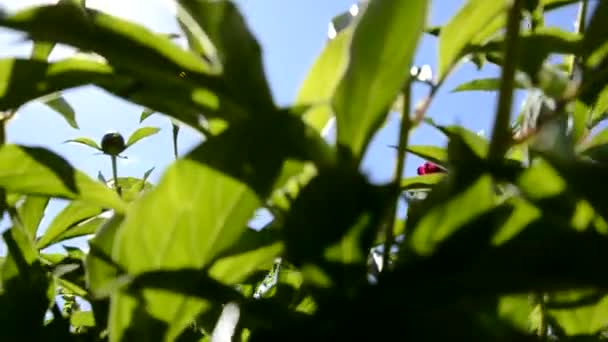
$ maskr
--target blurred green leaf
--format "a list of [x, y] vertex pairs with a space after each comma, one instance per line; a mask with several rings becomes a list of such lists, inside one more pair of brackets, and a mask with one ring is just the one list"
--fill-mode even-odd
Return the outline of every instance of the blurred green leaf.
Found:
[[223, 67], [222, 73], [232, 96], [250, 108], [257, 108], [262, 113], [273, 110], [274, 105], [270, 89], [265, 77], [263, 63], [260, 46], [248, 28], [245, 20], [233, 2], [224, 0], [211, 1], [207, 0], [197, 0], [191, 1], [179, 0], [179, 4], [185, 8], [209, 38], [217, 50], [217, 56]]
[[141, 114], [140, 119], [140, 123], [144, 121], [147, 118], [156, 112], [157, 111], [147, 108], [145, 108]]
[[503, 25], [493, 25], [492, 23], [504, 21], [503, 14], [509, 5], [508, 1], [500, 0], [496, 1], [474, 0], [469, 0], [447, 24], [442, 27], [439, 37], [439, 50], [438, 77], [439, 83], [443, 80], [454, 66], [463, 56], [466, 52], [468, 44], [480, 43], [494, 34]]
[[0, 110], [5, 110], [17, 108], [23, 104], [54, 92], [90, 84], [100, 87], [114, 95], [122, 97], [140, 105], [157, 110], [195, 128], [200, 127], [199, 116], [202, 111], [208, 118], [221, 117], [230, 120], [236, 120], [244, 117], [245, 112], [225, 97], [221, 99], [217, 95], [204, 88], [182, 81], [178, 84], [170, 84], [166, 82], [145, 81], [129, 75], [123, 72], [115, 73], [115, 69], [104, 63], [80, 58], [68, 58], [52, 63], [21, 59], [8, 58], [0, 60], [0, 84], [6, 84], [4, 88], [0, 89]]
[[582, 44], [583, 48], [582, 54], [587, 66], [595, 67], [603, 54], [606, 58], [604, 51], [608, 42], [608, 29], [605, 24], [608, 19], [608, 4], [604, 1], [599, 1], [595, 7], [595, 9], [587, 25]]
[[411, 248], [420, 255], [430, 255], [434, 250], [443, 240], [447, 239], [457, 230], [466, 223], [491, 209], [495, 206], [493, 185], [489, 176], [483, 176], [468, 188], [460, 193], [454, 193], [446, 192], [444, 197], [445, 201], [435, 206], [422, 216], [416, 226], [412, 228], [408, 241]]
[[[170, 270], [189, 267], [200, 268], [211, 265], [217, 256], [235, 243], [247, 228], [247, 223], [261, 203], [260, 199], [268, 195], [283, 161], [285, 150], [293, 148], [293, 144], [277, 144], [275, 138], [292, 136], [279, 117], [271, 122], [276, 125], [276, 129], [264, 122], [254, 121], [232, 126], [219, 135], [210, 138], [196, 149], [173, 164], [162, 177], [158, 185], [144, 197], [134, 203], [120, 230], [112, 255], [131, 276], [154, 270]], [[195, 300], [176, 293], [169, 294], [155, 290], [146, 290], [143, 295], [146, 302], [144, 311], [157, 319], [167, 323], [167, 331], [159, 332], [161, 340], [173, 340], [202, 309], [209, 308], [207, 300]], [[124, 329], [136, 319], [131, 313], [132, 308], [141, 307], [134, 298], [123, 292], [114, 293], [112, 301], [111, 330], [111, 339], [118, 339], [131, 333]], [[279, 136], [268, 140], [268, 129], [272, 129]], [[152, 323], [140, 318], [138, 322], [143, 327]], [[142, 235], [141, 227], [146, 227], [146, 232]], [[178, 200], [188, 198], [188, 203]], [[219, 276], [225, 276], [217, 268]]]
[[61, 236], [67, 231], [71, 229], [76, 225], [99, 215], [103, 210], [97, 206], [81, 201], [72, 201], [57, 214], [44, 233], [36, 242], [36, 246], [38, 249], [42, 249], [54, 243], [58, 242]]
[[71, 106], [60, 93], [51, 94], [50, 98], [46, 96], [42, 103], [61, 115], [71, 127], [78, 129], [79, 128], [75, 118], [76, 114], [74, 110]]
[[427, 19], [427, 0], [413, 0], [406, 2], [370, 2], [354, 30], [350, 51], [349, 63], [344, 75], [336, 89], [332, 102], [336, 112], [338, 144], [348, 149], [355, 161], [359, 162], [372, 135], [384, 120], [392, 103], [400, 92], [408, 75], [408, 70], [413, 60], [413, 56]]
[[608, 87], [605, 87], [598, 96], [597, 102], [593, 105], [592, 109], [591, 118], [591, 127], [593, 127], [602, 120], [608, 117]]
[[[608, 323], [608, 296], [603, 296], [594, 302], [578, 307], [565, 307], [561, 309], [552, 309], [548, 310], [549, 314], [554, 317], [564, 331], [569, 335], [594, 334], [605, 328]], [[576, 299], [582, 295], [573, 291], [569, 293], [571, 298]]]
[[87, 286], [90, 290], [92, 296], [97, 297], [101, 297], [107, 294], [108, 288], [115, 279], [122, 271], [117, 265], [113, 258], [112, 251], [114, 247], [115, 239], [118, 229], [125, 218], [120, 215], [114, 215], [101, 226], [93, 239], [89, 240], [90, 250], [85, 259], [86, 281]]
[[44, 216], [45, 211], [49, 202], [49, 198], [45, 196], [26, 196], [26, 197], [22, 205], [17, 209], [21, 223], [31, 239], [35, 239], [39, 225], [42, 220]]
[[348, 63], [348, 50], [350, 41], [352, 37], [352, 30], [341, 31], [334, 39], [328, 41], [322, 52], [317, 58], [300, 86], [295, 103], [305, 105], [310, 104], [313, 106], [304, 113], [304, 120], [319, 132], [321, 132], [328, 122], [333, 113], [330, 101]]
[[73, 312], [70, 316], [70, 322], [73, 326], [78, 327], [94, 327], [95, 325], [95, 321], [94, 316], [92, 311], [75, 311], [77, 312]]
[[476, 133], [461, 126], [455, 125], [444, 126], [436, 124], [431, 120], [425, 121], [437, 129], [448, 137], [449, 141], [453, 140], [457, 137], [467, 144], [478, 157], [486, 157], [489, 146], [489, 143], [487, 139]]
[[424, 175], [405, 178], [401, 180], [401, 190], [427, 189], [435, 185], [442, 180], [446, 175], [442, 173], [436, 173], [434, 174], [428, 174]]
[[153, 32], [141, 25], [92, 9], [83, 10], [80, 6], [65, 5], [63, 6], [40, 6], [26, 9], [0, 19], [0, 26], [6, 27], [26, 32], [33, 40], [50, 41], [70, 45], [81, 49], [95, 52], [107, 59], [111, 64], [137, 76], [155, 83], [160, 81], [173, 83], [181, 79], [178, 75], [182, 72], [188, 73], [189, 78], [209, 79], [210, 66], [203, 60], [191, 52], [181, 49], [168, 38]]
[[72, 167], [65, 159], [50, 151], [42, 148], [13, 145], [3, 145], [0, 149], [0, 186], [4, 187], [7, 191], [35, 195], [40, 195], [71, 199], [77, 199], [121, 212], [124, 210], [124, 204], [115, 192]]
[[127, 145], [126, 143], [127, 148], [133, 145], [140, 140], [158, 133], [160, 130], [160, 128], [154, 127], [141, 127], [131, 134], [132, 135], [128, 138]]
[[34, 41], [32, 49], [31, 58], [37, 60], [41, 60], [46, 61], [51, 53], [55, 46], [55, 43], [44, 42], [40, 41]]
[[[581, 50], [582, 35], [566, 31], [556, 27], [538, 27], [534, 31], [524, 32], [520, 38], [521, 52], [518, 57], [517, 67], [530, 76], [533, 84], [539, 83], [539, 71], [541, 71], [544, 63], [551, 54], [576, 54]], [[501, 57], [505, 37], [503, 33], [502, 35], [483, 45], [479, 48], [474, 48], [475, 52], [494, 53]]]
[[77, 237], [88, 235], [95, 233], [98, 229], [107, 219], [98, 217], [96, 218], [92, 218], [76, 224], [69, 227], [53, 237], [52, 241], [42, 241], [42, 240], [37, 243], [37, 248], [42, 249], [50, 245], [66, 240]]
[[93, 140], [89, 138], [85, 137], [78, 137], [80, 138], [70, 139], [65, 141], [64, 143], [68, 143], [69, 142], [82, 144], [93, 148], [97, 150], [102, 151], [101, 147]]
[[30, 340], [42, 340], [44, 333], [42, 323], [55, 291], [53, 284], [49, 276], [43, 269], [39, 262], [37, 252], [33, 245], [33, 241], [22, 227], [15, 226], [2, 233], [8, 250], [7, 257], [2, 265], [2, 293], [0, 297], [0, 304], [3, 309], [0, 313], [0, 327], [4, 338], [11, 340], [22, 338]]
[[[475, 79], [461, 84], [452, 90], [452, 92], [475, 91], [498, 91], [500, 84], [500, 78], [482, 78], [480, 79]], [[516, 82], [515, 86], [518, 88], [525, 88], [524, 83], [516, 78]]]
[[406, 148], [407, 152], [411, 153], [419, 157], [430, 161], [439, 165], [445, 166], [447, 159], [447, 153], [446, 149], [434, 146], [420, 145], [413, 145]]

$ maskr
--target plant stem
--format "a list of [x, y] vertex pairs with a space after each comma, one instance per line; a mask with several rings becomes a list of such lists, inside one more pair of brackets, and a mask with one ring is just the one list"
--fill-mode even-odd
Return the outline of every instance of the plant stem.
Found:
[[180, 127], [178, 125], [174, 124], [172, 124], [173, 134], [173, 150], [175, 159], [177, 159], [179, 158], [178, 153], [178, 135]]
[[[575, 32], [581, 34], [585, 32], [586, 26], [586, 21], [588, 5], [588, 0], [583, 0], [580, 4], [578, 15], [575, 27]], [[577, 66], [582, 64], [581, 58], [574, 55], [571, 62], [570, 67], [569, 65], [571, 79], [575, 77]]]
[[489, 150], [489, 159], [495, 161], [501, 160], [508, 149], [512, 137], [512, 133], [510, 129], [510, 121], [515, 74], [519, 52], [519, 37], [521, 17], [521, 11], [523, 0], [514, 0], [513, 4], [509, 11], [504, 49], [504, 66], [503, 64], [498, 105]]
[[112, 166], [112, 170], [113, 174], [114, 185], [119, 196], [123, 195], [122, 194], [122, 192], [118, 182], [117, 169], [117, 156], [113, 155], [111, 155]]
[[540, 341], [546, 341], [546, 340], [548, 336], [548, 324], [546, 314], [546, 309], [544, 297], [544, 294], [545, 293], [541, 292], [537, 295], [539, 296], [539, 300], [538, 304], [540, 307], [540, 320], [539, 325], [538, 336]]
[[[398, 154], [393, 182], [393, 185], [397, 194], [399, 194], [402, 175], [405, 167], [405, 159], [406, 155], [405, 150], [407, 146], [409, 138], [409, 135], [412, 124], [410, 116], [411, 78], [408, 77], [402, 92], [403, 101], [402, 106], [402, 114], [399, 131], [398, 144]], [[393, 203], [388, 221], [388, 225], [386, 228], [382, 267], [385, 270], [388, 264], [392, 245], [394, 241], [394, 232], [393, 232], [398, 206], [398, 195], [396, 199]]]

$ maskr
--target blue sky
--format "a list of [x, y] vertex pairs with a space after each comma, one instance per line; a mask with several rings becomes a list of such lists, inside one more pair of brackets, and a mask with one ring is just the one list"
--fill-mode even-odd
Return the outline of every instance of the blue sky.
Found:
[[[265, 68], [277, 103], [285, 106], [294, 99], [300, 83], [325, 44], [329, 22], [333, 16], [347, 10], [355, 0], [237, 0], [238, 4], [263, 48]], [[111, 169], [108, 157], [97, 155], [91, 150], [81, 145], [61, 143], [66, 139], [84, 136], [99, 140], [106, 131], [116, 130], [126, 136], [139, 127], [140, 106], [133, 105], [91, 87], [85, 87], [68, 91], [66, 97], [76, 111], [80, 130], [71, 129], [62, 118], [40, 104], [32, 103], [21, 108], [16, 119], [9, 124], [7, 131], [9, 143], [45, 146], [66, 158], [76, 167], [95, 177], [100, 170], [110, 179]], [[428, 114], [441, 124], [459, 123], [474, 131], [490, 132], [496, 100], [496, 94], [479, 92], [450, 94], [450, 90], [461, 83], [474, 78], [498, 75], [498, 69], [488, 65], [479, 73], [472, 64], [464, 64], [449, 78], [429, 109]], [[160, 134], [143, 141], [128, 150], [127, 159], [119, 161], [119, 175], [139, 177], [150, 167], [157, 167], [151, 177], [151, 182], [156, 182], [167, 165], [172, 161], [171, 128], [168, 119], [156, 114], [143, 123], [163, 128]], [[89, 5], [138, 22], [158, 32], [178, 32], [168, 0], [88, 0]], [[392, 176], [395, 151], [387, 146], [397, 142], [397, 120], [393, 115], [385, 127], [377, 134], [369, 148], [362, 168], [373, 182], [385, 182]], [[432, 2], [428, 25], [443, 25], [462, 5], [464, 0], [437, 0]], [[19, 41], [19, 35], [0, 29], [0, 56], [27, 56], [31, 45]], [[414, 65], [429, 64], [434, 71], [437, 59], [437, 41], [434, 37], [426, 36], [421, 40]], [[569, 6], [549, 14], [545, 24], [572, 30], [576, 14], [576, 6]], [[445, 144], [445, 139], [431, 128], [421, 127], [412, 134], [411, 144]], [[179, 140], [179, 151], [183, 154], [200, 142], [202, 138], [191, 129], [181, 129]], [[67, 202], [56, 200], [49, 206], [42, 224], [43, 229]], [[14, 0], [0, 0], [0, 5], [13, 9], [36, 3], [54, 1]], [[422, 160], [414, 157], [407, 157], [406, 175], [414, 175]], [[66, 57], [71, 49], [59, 48], [52, 54], [51, 59]], [[423, 99], [425, 87], [415, 87], [413, 102]], [[514, 102], [514, 110], [520, 109], [523, 97], [519, 93]], [[65, 244], [82, 246], [82, 243], [70, 242]], [[4, 247], [0, 245], [0, 254], [4, 254]], [[2, 229], [6, 228], [6, 222], [1, 222]]]

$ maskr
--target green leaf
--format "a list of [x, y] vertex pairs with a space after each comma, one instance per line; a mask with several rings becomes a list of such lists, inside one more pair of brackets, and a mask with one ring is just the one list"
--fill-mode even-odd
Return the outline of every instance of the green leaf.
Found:
[[147, 118], [156, 112], [157, 111], [147, 108], [145, 108], [140, 117], [140, 123], [144, 121]]
[[491, 25], [496, 22], [504, 21], [504, 13], [508, 7], [510, 1], [500, 0], [495, 1], [477, 0], [469, 0], [447, 24], [442, 27], [439, 39], [439, 50], [438, 77], [439, 83], [443, 80], [454, 66], [465, 54], [469, 44], [479, 43], [488, 38], [500, 29], [501, 25]]
[[51, 53], [55, 46], [55, 43], [53, 43], [38, 41], [39, 42], [34, 42], [33, 45], [31, 56], [32, 59], [41, 60], [46, 61]]
[[305, 79], [300, 86], [296, 99], [295, 105], [299, 104], [304, 105], [313, 104], [312, 108], [305, 112], [304, 117], [304, 121], [320, 132], [327, 124], [333, 114], [331, 107], [330, 101], [347, 65], [349, 44], [352, 37], [352, 29], [340, 32], [334, 39], [328, 41], [325, 47], [308, 72]]
[[8, 110], [17, 108], [27, 102], [61, 90], [92, 84], [102, 88], [115, 95], [129, 100], [140, 105], [155, 109], [195, 128], [200, 127], [199, 116], [202, 111], [209, 119], [220, 116], [225, 119], [236, 120], [246, 115], [241, 108], [236, 106], [224, 97], [221, 102], [217, 95], [210, 92], [205, 88], [201, 88], [199, 83], [196, 87], [182, 80], [180, 84], [170, 84], [166, 82], [152, 81], [143, 81], [128, 75], [123, 72], [115, 73], [113, 68], [104, 63], [80, 58], [69, 58], [53, 63], [21, 59], [8, 58], [0, 60], [0, 84], [5, 84], [0, 90], [0, 110]]
[[119, 67], [130, 73], [152, 82], [167, 81], [173, 83], [181, 79], [178, 75], [182, 72], [187, 73], [189, 78], [208, 78], [208, 74], [211, 70], [205, 61], [189, 51], [182, 50], [167, 37], [154, 33], [143, 26], [102, 12], [91, 9], [83, 10], [80, 6], [67, 5], [61, 6], [40, 6], [26, 9], [0, 19], [0, 26], [6, 27], [26, 32], [33, 40], [50, 41], [70, 45], [83, 50], [92, 51], [104, 57], [114, 66]]
[[45, 211], [49, 201], [49, 198], [44, 196], [26, 196], [25, 200], [21, 206], [17, 209], [21, 223], [31, 239], [33, 239], [36, 237], [37, 231], [41, 221], [44, 216]]
[[245, 280], [248, 276], [262, 267], [271, 263], [283, 251], [284, 247], [280, 241], [269, 245], [262, 245], [257, 248], [221, 258], [214, 262], [213, 266], [209, 269], [209, 275], [213, 278], [225, 284], [231, 285], [240, 283]]
[[80, 138], [70, 139], [65, 141], [64, 143], [68, 143], [69, 142], [82, 144], [93, 148], [99, 151], [102, 151], [101, 147], [93, 140], [89, 138], [85, 137], [78, 137]]
[[61, 115], [71, 127], [78, 129], [79, 128], [75, 118], [76, 115], [74, 110], [71, 106], [65, 99], [65, 98], [58, 93], [57, 93], [45, 98], [42, 103]]
[[72, 167], [66, 160], [51, 151], [37, 147], [30, 147], [10, 144], [0, 147], [0, 186], [11, 192], [26, 194], [47, 196], [71, 199], [77, 199], [121, 212], [124, 210], [124, 204], [115, 192]]
[[608, 41], [606, 38], [608, 35], [608, 29], [604, 24], [608, 19], [608, 5], [603, 1], [599, 1], [588, 23], [583, 40], [583, 52], [582, 54], [587, 66], [596, 66], [601, 57], [606, 57], [605, 52]]
[[0, 296], [0, 304], [3, 309], [0, 313], [0, 326], [3, 336], [12, 340], [22, 338], [37, 340], [42, 339], [42, 323], [55, 291], [51, 278], [42, 267], [38, 259], [38, 255], [31, 239], [23, 227], [15, 226], [5, 231], [3, 235], [8, 251], [7, 257], [2, 265], [2, 292]]
[[[529, 75], [534, 85], [539, 82], [539, 71], [541, 71], [544, 63], [549, 56], [554, 53], [559, 54], [576, 54], [580, 51], [582, 39], [582, 35], [570, 32], [554, 27], [540, 27], [532, 31], [523, 33], [520, 38], [521, 52], [518, 57], [517, 65], [519, 69]], [[472, 48], [477, 52], [492, 53], [496, 54], [497, 59], [502, 63], [502, 56], [505, 37], [504, 34], [480, 47]], [[559, 96], [559, 93], [554, 96]]]
[[[292, 133], [284, 130], [287, 126], [281, 121], [289, 118], [280, 116], [270, 121], [276, 126], [274, 139], [268, 139], [270, 126], [257, 120], [232, 126], [219, 135], [210, 138], [189, 154], [176, 162], [167, 170], [156, 187], [138, 201], [134, 202], [116, 238], [112, 256], [130, 275], [138, 275], [148, 271], [169, 270], [192, 267], [198, 269], [208, 266], [224, 251], [237, 241], [247, 227], [247, 223], [261, 203], [260, 199], [268, 196], [281, 166], [285, 148], [293, 148], [292, 144], [277, 144], [281, 137], [290, 137]], [[119, 339], [131, 333], [125, 330], [136, 318], [132, 316], [132, 310], [138, 306], [149, 315], [167, 324], [167, 330], [160, 333], [159, 340], [173, 340], [200, 311], [210, 307], [208, 301], [201, 299], [196, 300], [173, 293], [144, 290], [145, 307], [131, 296], [123, 292], [113, 294], [110, 318], [110, 340]], [[137, 318], [142, 328], [152, 323], [142, 318]]]
[[36, 247], [39, 249], [43, 249], [50, 245], [58, 242], [64, 239], [63, 236], [69, 235], [68, 231], [72, 230], [75, 226], [88, 220], [98, 215], [102, 212], [102, 209], [97, 206], [91, 205], [87, 203], [79, 201], [72, 201], [58, 214], [50, 224], [45, 232], [36, 243]]
[[355, 161], [360, 161], [367, 145], [373, 134], [384, 120], [391, 105], [399, 93], [406, 80], [413, 57], [427, 19], [427, 0], [413, 0], [408, 2], [380, 1], [370, 2], [355, 29], [350, 47], [349, 64], [342, 79], [336, 89], [332, 102], [336, 112], [338, 144], [348, 149]]
[[[144, 179], [141, 179], [133, 177], [118, 177], [118, 185], [120, 186], [122, 193], [122, 198], [125, 202], [129, 203], [137, 199], [143, 191], [147, 191], [152, 188], [152, 184], [146, 181], [148, 176], [144, 175]], [[114, 182], [115, 181], [111, 180], [106, 183], [109, 187], [114, 188]], [[151, 172], [152, 169], [147, 171]], [[149, 176], [149, 173], [146, 174]]]
[[261, 113], [275, 109], [270, 89], [265, 77], [261, 51], [260, 47], [252, 34], [249, 30], [244, 19], [233, 2], [224, 0], [211, 1], [207, 0], [199, 0], [191, 1], [179, 0], [179, 4], [184, 7], [207, 35], [217, 50], [217, 56], [223, 67], [223, 75], [232, 95], [250, 108], [258, 108]]
[[138, 129], [134, 132], [131, 135], [128, 139], [127, 144], [126, 143], [127, 148], [133, 145], [140, 140], [158, 133], [160, 130], [160, 128], [154, 127], [143, 127]]
[[401, 190], [426, 189], [431, 188], [442, 180], [446, 175], [442, 173], [436, 173], [434, 174], [430, 174], [412, 177], [406, 178], [401, 180]]
[[70, 322], [73, 326], [78, 327], [95, 327], [95, 321], [94, 316], [92, 311], [75, 311], [77, 312], [73, 312], [70, 316]]
[[456, 138], [461, 139], [465, 143], [476, 153], [478, 157], [486, 157], [489, 146], [489, 142], [483, 137], [461, 126], [456, 125], [444, 126], [436, 124], [431, 120], [427, 120], [427, 124], [428, 123], [437, 129], [441, 132], [446, 135], [450, 141]]
[[[466, 82], [458, 86], [452, 90], [452, 92], [475, 91], [498, 91], [500, 84], [500, 78], [482, 78]], [[525, 88], [525, 84], [520, 80], [516, 79], [515, 88]]]
[[460, 228], [471, 220], [495, 207], [494, 198], [494, 189], [492, 179], [488, 176], [482, 176], [471, 186], [459, 193], [455, 193], [447, 192], [443, 202], [436, 205], [420, 218], [416, 225], [411, 232], [408, 241], [409, 246], [419, 255], [430, 255], [436, 248], [441, 243], [452, 235]]
[[605, 87], [599, 94], [596, 102], [593, 106], [591, 116], [591, 127], [593, 127], [602, 120], [608, 116], [608, 87]]
[[446, 165], [447, 159], [447, 152], [445, 148], [438, 147], [434, 146], [422, 145], [413, 145], [407, 147], [406, 151], [415, 155], [421, 158], [425, 159], [442, 166]]
[[118, 266], [112, 258], [112, 252], [114, 245], [117, 232], [123, 221], [124, 217], [120, 215], [114, 215], [101, 226], [93, 239], [89, 240], [90, 251], [87, 255], [85, 259], [86, 283], [93, 296], [100, 296], [107, 295], [107, 291], [110, 286], [116, 277], [120, 275], [122, 270]]
[[[594, 303], [589, 303], [586, 305], [572, 308], [552, 309], [548, 310], [549, 314], [555, 318], [560, 326], [568, 335], [591, 334], [597, 333], [604, 328], [608, 322], [608, 296], [602, 296], [604, 297]], [[572, 292], [568, 294], [575, 299], [581, 296], [581, 293]]]

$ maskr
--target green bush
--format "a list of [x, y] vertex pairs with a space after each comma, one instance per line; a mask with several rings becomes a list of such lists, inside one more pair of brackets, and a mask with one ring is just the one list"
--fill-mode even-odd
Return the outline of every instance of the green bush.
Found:
[[[505, 1], [469, 0], [444, 27], [427, 27], [430, 0], [364, 2], [357, 16], [337, 15], [331, 38], [309, 72], [292, 107], [276, 107], [264, 74], [260, 48], [234, 4], [226, 0], [179, 0], [178, 19], [189, 46], [182, 49], [166, 35], [154, 33], [141, 26], [85, 7], [83, 1], [64, 1], [0, 16], [0, 26], [24, 32], [35, 42], [31, 58], [0, 58], [1, 145], [0, 150], [0, 209], [11, 223], [3, 235], [8, 251], [1, 268], [0, 331], [1, 341], [306, 341], [334, 339], [428, 341], [594, 341], [602, 338], [608, 321], [608, 280], [601, 265], [608, 259], [607, 130], [597, 129], [608, 113], [608, 1], [521, 0]], [[141, 121], [156, 111], [172, 119], [175, 161], [164, 170], [158, 185], [147, 182], [151, 169], [141, 178], [119, 177], [115, 161], [129, 147], [159, 130], [143, 126], [126, 139], [112, 132], [98, 141], [84, 137], [67, 140], [88, 146], [111, 157], [113, 178], [94, 180], [48, 149], [5, 142], [4, 129], [20, 106], [35, 100], [44, 102], [77, 128], [74, 112], [61, 94], [62, 90], [91, 84], [145, 108]], [[473, 80], [453, 91], [496, 91], [499, 98], [489, 141], [463, 127], [438, 125], [424, 114], [449, 75], [462, 61], [499, 66], [501, 78]], [[359, 169], [370, 140], [392, 111], [401, 111], [394, 180], [382, 185], [372, 184]], [[423, 34], [437, 36], [439, 55], [437, 77], [422, 76], [411, 63]], [[581, 8], [575, 33], [543, 25], [544, 13], [575, 3]], [[422, 125], [431, 125], [448, 138], [447, 147], [408, 144], [410, 133]], [[179, 125], [187, 125], [203, 134], [206, 140], [185, 155], [177, 156]], [[67, 239], [92, 235], [87, 252], [71, 247], [60, 255], [40, 251]], [[42, 235], [37, 231], [50, 198], [70, 200]], [[70, 45], [90, 57], [46, 61], [55, 43]], [[402, 178], [408, 152], [428, 160], [415, 177]], [[247, 224], [259, 208], [267, 208], [274, 218], [263, 230], [250, 229]], [[516, 122], [511, 120], [514, 89], [524, 89], [528, 98]], [[428, 96], [414, 103], [410, 92], [415, 82], [428, 86]], [[336, 144], [328, 144], [321, 135], [334, 118], [337, 131]], [[404, 199], [409, 203], [406, 217], [397, 216], [397, 204]], [[564, 55], [564, 63], [550, 63], [548, 56]]]

